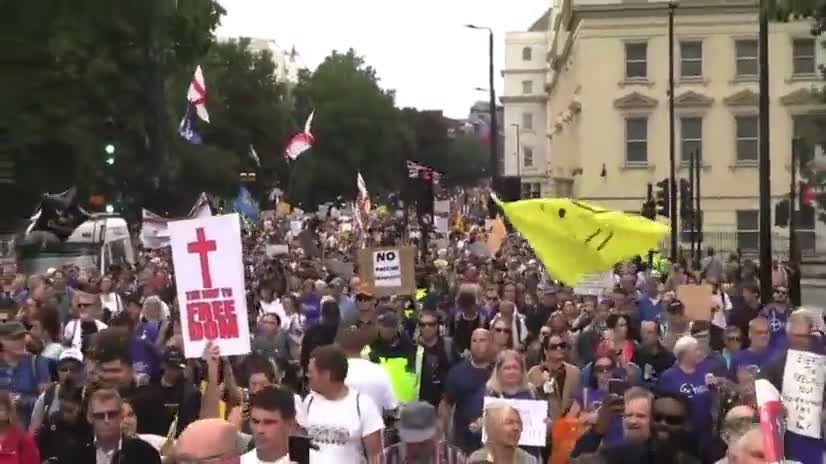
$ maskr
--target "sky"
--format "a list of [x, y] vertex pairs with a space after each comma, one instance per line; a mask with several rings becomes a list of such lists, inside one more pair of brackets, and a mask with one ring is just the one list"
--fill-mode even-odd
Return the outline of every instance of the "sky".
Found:
[[488, 99], [487, 91], [477, 91], [475, 87], [488, 88], [488, 32], [468, 29], [462, 26], [467, 23], [490, 27], [494, 30], [495, 74], [497, 97], [502, 95], [501, 71], [504, 61], [505, 32], [526, 30], [545, 10], [547, 0], [365, 0], [218, 0], [227, 11], [217, 32], [218, 37], [249, 37], [275, 40], [282, 48], [289, 49], [294, 45], [308, 67], [313, 69], [334, 50], [344, 51], [352, 47], [376, 70], [382, 87], [396, 90], [397, 106], [433, 110], [442, 109], [447, 117], [467, 118], [471, 104]]

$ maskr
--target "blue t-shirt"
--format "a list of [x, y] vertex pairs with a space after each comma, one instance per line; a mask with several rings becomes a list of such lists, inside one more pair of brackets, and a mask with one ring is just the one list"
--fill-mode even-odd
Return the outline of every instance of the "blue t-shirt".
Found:
[[643, 296], [638, 302], [641, 321], [653, 321], [659, 323], [661, 319], [661, 315], [662, 307], [659, 301], [656, 304], [649, 296]]
[[689, 414], [692, 429], [699, 435], [711, 435], [711, 416], [712, 394], [705, 382], [705, 376], [709, 371], [698, 368], [692, 373], [686, 373], [678, 366], [674, 366], [663, 372], [656, 387], [663, 392], [683, 394], [688, 400], [690, 409]]
[[481, 448], [481, 431], [477, 433], [471, 432], [467, 426], [481, 417], [483, 413], [484, 398], [486, 391], [485, 384], [490, 377], [491, 369], [474, 367], [469, 360], [464, 360], [449, 371], [445, 386], [445, 394], [448, 402], [455, 405], [455, 410], [453, 418], [453, 422], [457, 443], [464, 451], [474, 451]]
[[[583, 389], [579, 389], [577, 394], [573, 398], [581, 405], [584, 411], [591, 412], [599, 410], [608, 394], [607, 392], [597, 389], [586, 387], [587, 393], [587, 404], [583, 404]], [[622, 422], [622, 418], [618, 416], [613, 418], [603, 439], [603, 447], [608, 447], [620, 445], [624, 442], [624, 434]]]
[[17, 406], [17, 415], [22, 424], [28, 427], [35, 402], [39, 394], [39, 385], [50, 381], [48, 362], [46, 358], [38, 356], [34, 357], [28, 354], [23, 356], [14, 367], [0, 360], [0, 389], [8, 390], [13, 397], [19, 397], [16, 402]]
[[779, 348], [783, 344], [785, 343], [786, 329], [786, 325], [788, 317], [788, 312], [787, 308], [773, 304], [768, 304], [761, 312], [762, 315], [767, 318], [769, 322], [770, 338], [769, 346], [773, 349]]
[[732, 357], [730, 369], [730, 378], [736, 381], [737, 370], [743, 367], [754, 366], [756, 375], [771, 359], [774, 353], [772, 349], [768, 348], [760, 352], [754, 352], [747, 349], [736, 352]]
[[310, 294], [302, 299], [300, 303], [300, 314], [305, 315], [305, 329], [306, 329], [314, 325], [320, 318], [321, 296], [314, 294]]

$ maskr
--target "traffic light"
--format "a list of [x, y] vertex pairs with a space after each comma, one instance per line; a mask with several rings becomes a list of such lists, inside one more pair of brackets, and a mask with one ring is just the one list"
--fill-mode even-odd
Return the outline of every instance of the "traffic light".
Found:
[[789, 226], [790, 218], [790, 205], [788, 199], [785, 199], [778, 202], [775, 207], [775, 226], [781, 227], [785, 227]]
[[799, 185], [799, 202], [801, 209], [805, 206], [813, 206], [815, 202], [816, 198], [816, 193], [814, 187], [808, 184], [800, 182]]
[[116, 129], [114, 120], [110, 117], [105, 121], [104, 128], [103, 150], [105, 163], [111, 166], [115, 164], [117, 155], [116, 134], [115, 135]]
[[656, 218], [656, 206], [654, 200], [653, 190], [653, 186], [650, 182], [647, 185], [647, 191], [646, 200], [643, 204], [641, 211], [641, 216], [652, 220]]
[[692, 212], [692, 197], [693, 197], [689, 180], [681, 178], [679, 182], [680, 218], [686, 220], [690, 219]]
[[656, 191], [656, 214], [666, 217], [670, 217], [670, 183], [669, 179], [664, 179], [656, 183], [657, 190]]

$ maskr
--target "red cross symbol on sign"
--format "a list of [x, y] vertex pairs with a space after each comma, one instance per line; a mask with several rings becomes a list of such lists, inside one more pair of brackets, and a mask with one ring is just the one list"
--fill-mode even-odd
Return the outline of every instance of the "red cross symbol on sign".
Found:
[[205, 235], [204, 227], [198, 227], [196, 230], [197, 241], [187, 243], [187, 249], [188, 253], [199, 254], [201, 272], [203, 283], [203, 288], [208, 289], [213, 288], [209, 266], [208, 253], [216, 250], [217, 248], [215, 240], [206, 240]]

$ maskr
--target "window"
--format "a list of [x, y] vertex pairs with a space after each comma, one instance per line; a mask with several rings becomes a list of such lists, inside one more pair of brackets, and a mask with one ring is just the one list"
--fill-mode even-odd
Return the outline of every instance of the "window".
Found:
[[815, 73], [815, 41], [812, 39], [795, 39], [793, 42], [793, 75], [810, 75]]
[[534, 162], [533, 155], [534, 155], [532, 147], [523, 147], [523, 152], [522, 161], [525, 168], [533, 167]]
[[683, 162], [688, 163], [690, 162], [692, 154], [696, 153], [699, 159], [701, 158], [702, 142], [702, 118], [698, 117], [685, 117], [680, 119], [681, 153], [681, 158]]
[[541, 198], [541, 183], [521, 183], [521, 198], [525, 199], [534, 198]]
[[702, 77], [702, 42], [696, 41], [693, 42], [682, 42], [680, 45], [680, 53], [681, 57], [680, 66], [681, 77]]
[[647, 43], [629, 43], [625, 45], [625, 56], [626, 78], [647, 78]]
[[736, 74], [738, 77], [747, 76], [757, 76], [758, 72], [758, 42], [755, 40], [740, 40], [735, 42], [736, 60]]
[[641, 164], [647, 163], [647, 118], [632, 118], [626, 119], [626, 162]]
[[531, 61], [532, 59], [532, 49], [529, 47], [524, 47], [522, 50], [522, 60], [525, 61]]
[[816, 129], [811, 117], [807, 116], [795, 116], [793, 119], [793, 133], [792, 148], [795, 149], [799, 162], [805, 163], [814, 159], [816, 152], [815, 144], [812, 143], [813, 134]]
[[525, 94], [529, 94], [533, 93], [533, 82], [529, 80], [524, 80], [526, 81], [522, 81], [522, 93]]
[[738, 210], [736, 213], [737, 239], [737, 247], [744, 251], [757, 251], [759, 248], [759, 217], [758, 210]]
[[756, 162], [758, 159], [758, 141], [759, 137], [758, 120], [758, 116], [745, 116], [741, 117], [736, 117], [736, 162]]
[[526, 130], [533, 130], [533, 114], [531, 113], [523, 113], [522, 116], [522, 120], [521, 129]]

